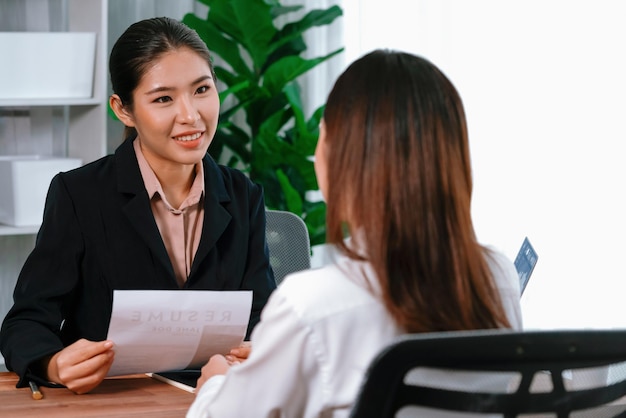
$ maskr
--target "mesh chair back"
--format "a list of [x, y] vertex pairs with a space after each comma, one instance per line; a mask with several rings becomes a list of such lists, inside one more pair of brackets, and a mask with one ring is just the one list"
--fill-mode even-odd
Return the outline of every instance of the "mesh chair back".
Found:
[[266, 238], [269, 250], [270, 259], [270, 263], [274, 272], [275, 279], [277, 284], [281, 282], [285, 276], [291, 273], [307, 269], [311, 267], [311, 255], [309, 235], [306, 225], [300, 217], [290, 212], [275, 210], [266, 210]]
[[419, 417], [571, 417], [586, 418], [626, 416], [626, 389], [626, 330], [593, 330], [517, 331], [491, 330], [406, 335], [383, 350], [371, 364], [351, 414], [351, 418]]

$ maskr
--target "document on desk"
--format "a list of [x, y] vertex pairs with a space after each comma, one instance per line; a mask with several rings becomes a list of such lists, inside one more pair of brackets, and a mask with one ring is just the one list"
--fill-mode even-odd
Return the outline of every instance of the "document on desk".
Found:
[[107, 338], [115, 343], [115, 358], [108, 376], [165, 371], [189, 368], [201, 368], [213, 354], [226, 354], [232, 348], [239, 345], [245, 337], [252, 305], [252, 291], [165, 290], [114, 290], [113, 309]]

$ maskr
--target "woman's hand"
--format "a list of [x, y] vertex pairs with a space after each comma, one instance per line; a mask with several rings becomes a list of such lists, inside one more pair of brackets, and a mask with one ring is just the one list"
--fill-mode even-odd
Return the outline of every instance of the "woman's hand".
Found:
[[201, 371], [201, 375], [197, 381], [195, 393], [197, 394], [200, 390], [201, 387], [207, 380], [216, 375], [223, 375], [227, 373], [231, 366], [224, 356], [217, 354], [212, 356], [206, 364], [202, 367]]
[[251, 350], [251, 345], [249, 341], [244, 341], [241, 345], [237, 347], [230, 350], [229, 354], [224, 357], [229, 361], [230, 365], [243, 362], [249, 357]]
[[78, 394], [87, 393], [99, 385], [106, 376], [113, 362], [114, 358], [113, 342], [108, 340], [97, 342], [89, 341], [85, 339], [80, 339], [52, 356], [47, 366], [47, 377], [49, 381], [62, 384], [72, 391]]
[[251, 345], [249, 341], [244, 341], [241, 345], [230, 350], [229, 354], [225, 356], [219, 355], [213, 355], [201, 370], [201, 375], [197, 381], [195, 393], [198, 393], [201, 387], [207, 380], [216, 375], [225, 375], [232, 365], [241, 363], [248, 358], [251, 351]]

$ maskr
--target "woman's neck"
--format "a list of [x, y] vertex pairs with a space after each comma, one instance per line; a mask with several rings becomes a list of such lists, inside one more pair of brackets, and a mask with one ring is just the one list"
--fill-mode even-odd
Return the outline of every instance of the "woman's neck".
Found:
[[180, 164], [164, 167], [152, 167], [160, 183], [167, 200], [173, 208], [179, 208], [188, 195], [195, 178], [196, 172], [195, 165], [187, 165]]

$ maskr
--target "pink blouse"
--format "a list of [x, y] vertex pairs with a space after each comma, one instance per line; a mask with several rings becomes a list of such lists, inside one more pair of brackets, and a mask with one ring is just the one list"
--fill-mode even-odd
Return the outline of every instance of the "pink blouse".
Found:
[[195, 165], [196, 175], [188, 195], [179, 207], [175, 208], [168, 202], [159, 180], [143, 155], [139, 140], [135, 140], [133, 144], [146, 190], [150, 199], [153, 214], [174, 270], [175, 276], [179, 286], [182, 287], [190, 273], [193, 260], [198, 247], [202, 231], [204, 210], [202, 203], [204, 192], [204, 175], [202, 162]]

